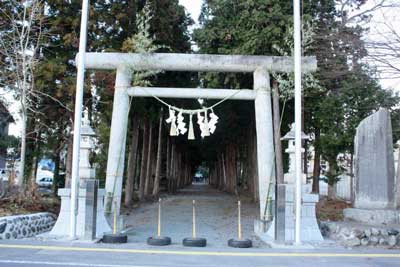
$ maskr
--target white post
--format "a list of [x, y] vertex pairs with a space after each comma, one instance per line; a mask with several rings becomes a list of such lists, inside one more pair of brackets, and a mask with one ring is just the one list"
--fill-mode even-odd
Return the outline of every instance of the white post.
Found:
[[118, 215], [119, 213], [121, 199], [125, 152], [125, 147], [127, 130], [129, 107], [129, 98], [127, 91], [131, 84], [131, 72], [125, 68], [117, 69], [113, 105], [113, 109], [110, 134], [110, 138], [108, 154], [106, 180], [106, 194], [105, 205], [106, 211], [112, 211], [108, 209], [113, 204], [115, 205], [113, 209]]
[[85, 61], [84, 63], [86, 49], [88, 14], [89, 4], [89, 0], [83, 0], [82, 5], [81, 23], [78, 61], [77, 70], [77, 83], [75, 105], [74, 123], [73, 146], [72, 166], [71, 189], [70, 223], [70, 239], [76, 239], [76, 224], [78, 209], [77, 205], [78, 197], [79, 171], [79, 159], [80, 143], [81, 123], [82, 113], [83, 95], [84, 83]]
[[301, 104], [302, 86], [301, 82], [302, 77], [301, 62], [301, 30], [300, 7], [300, 0], [294, 0], [294, 54], [295, 76], [295, 166], [296, 180], [295, 217], [295, 244], [300, 245], [301, 243], [301, 216], [302, 182], [301, 149], [302, 151], [301, 142], [301, 135], [302, 129], [301, 118], [302, 110]]
[[274, 165], [274, 151], [273, 134], [272, 115], [271, 100], [270, 79], [268, 70], [259, 68], [254, 73], [254, 90], [256, 91], [255, 106], [256, 129], [257, 139], [257, 160], [258, 170], [259, 190], [260, 212], [260, 219], [264, 220], [265, 214], [264, 214], [268, 190], [270, 183], [274, 173], [273, 171]]

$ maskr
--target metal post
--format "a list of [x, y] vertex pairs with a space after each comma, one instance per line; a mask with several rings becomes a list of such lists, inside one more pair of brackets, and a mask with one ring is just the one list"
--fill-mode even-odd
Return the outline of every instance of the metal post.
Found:
[[71, 196], [70, 219], [70, 239], [76, 239], [76, 224], [78, 209], [77, 205], [78, 199], [79, 168], [79, 159], [80, 141], [81, 125], [82, 111], [84, 82], [85, 62], [84, 63], [87, 38], [88, 8], [89, 10], [89, 0], [83, 0], [82, 5], [81, 24], [80, 33], [79, 52], [77, 68], [77, 83], [75, 103], [74, 128], [73, 141], [72, 171], [71, 186]]
[[196, 238], [196, 222], [195, 207], [195, 200], [193, 200], [193, 222], [192, 233], [192, 237], [195, 238]]
[[241, 222], [241, 202], [239, 199], [238, 204], [238, 240], [242, 240]]
[[301, 82], [302, 77], [301, 62], [301, 29], [300, 6], [300, 0], [294, 0], [294, 54], [295, 76], [295, 153], [296, 187], [296, 192], [295, 207], [296, 211], [295, 216], [295, 244], [301, 244], [301, 237], [300, 233], [301, 229], [301, 194], [302, 192], [301, 187], [302, 185], [301, 178], [301, 121], [302, 105], [301, 107], [302, 86]]
[[161, 198], [159, 198], [158, 209], [158, 220], [157, 235], [159, 238], [161, 235]]

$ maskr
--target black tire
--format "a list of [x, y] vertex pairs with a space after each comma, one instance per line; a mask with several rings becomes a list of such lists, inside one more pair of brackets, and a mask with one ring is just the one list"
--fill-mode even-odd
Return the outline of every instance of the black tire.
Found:
[[163, 236], [165, 237], [161, 237], [155, 236], [157, 237], [150, 237], [147, 239], [147, 243], [148, 245], [157, 246], [163, 246], [170, 245], [171, 243], [171, 238], [169, 237]]
[[236, 248], [248, 248], [252, 247], [252, 241], [249, 239], [238, 240], [236, 239], [232, 239], [228, 240], [228, 246]]
[[183, 242], [183, 246], [192, 247], [205, 247], [207, 244], [207, 240], [204, 238], [184, 238], [182, 244]]
[[102, 240], [103, 243], [110, 243], [114, 244], [123, 243], [127, 243], [127, 240], [128, 238], [126, 234], [104, 234]]

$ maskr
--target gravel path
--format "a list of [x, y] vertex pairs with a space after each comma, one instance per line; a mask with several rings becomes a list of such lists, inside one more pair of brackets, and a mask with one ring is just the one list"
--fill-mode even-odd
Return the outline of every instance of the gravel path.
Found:
[[[173, 245], [180, 245], [183, 238], [191, 236], [192, 230], [192, 200], [196, 200], [196, 220], [197, 236], [207, 238], [207, 247], [226, 247], [227, 240], [237, 236], [237, 200], [235, 196], [219, 191], [205, 184], [195, 184], [178, 192], [176, 195], [166, 195], [162, 196], [163, 201], [162, 206], [162, 227], [161, 234], [172, 238]], [[129, 237], [129, 242], [145, 243], [147, 238], [156, 234], [157, 228], [157, 211], [158, 203], [144, 203], [139, 207], [125, 213], [125, 224], [133, 230], [128, 231]], [[267, 246], [255, 237], [253, 230], [254, 219], [257, 217], [258, 209], [256, 205], [247, 199], [242, 199], [242, 232], [243, 238], [251, 238], [255, 247]]]

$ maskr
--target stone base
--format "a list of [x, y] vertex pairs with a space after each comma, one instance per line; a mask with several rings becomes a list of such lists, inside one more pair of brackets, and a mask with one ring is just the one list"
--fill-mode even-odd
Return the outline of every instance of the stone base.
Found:
[[[70, 195], [70, 188], [63, 188], [58, 190], [58, 194], [61, 198], [61, 207], [59, 216], [55, 225], [49, 235], [50, 236], [65, 237], [69, 237], [70, 225], [70, 204], [71, 200]], [[96, 231], [96, 237], [100, 238], [107, 232], [111, 232], [111, 229], [104, 215], [103, 198], [104, 200], [105, 190], [99, 188], [97, 196], [97, 208]], [[77, 228], [77, 237], [81, 239], [84, 237], [85, 217], [85, 212], [86, 190], [80, 188], [79, 191], [78, 205]]]
[[[303, 194], [302, 210], [301, 219], [301, 240], [304, 241], [312, 241], [312, 242], [324, 240], [321, 234], [316, 218], [315, 206], [318, 201], [319, 196], [314, 194]], [[294, 197], [294, 193], [295, 185], [286, 185], [286, 196], [285, 219], [285, 242], [288, 243], [293, 242], [295, 238], [294, 232], [295, 226]], [[263, 240], [267, 242], [271, 242], [271, 240], [275, 240], [275, 215], [273, 221], [269, 223], [269, 227], [262, 222], [255, 222], [255, 233]], [[263, 232], [266, 228], [267, 232]]]
[[345, 219], [358, 222], [365, 223], [371, 225], [381, 225], [396, 224], [400, 224], [400, 210], [390, 209], [366, 209], [352, 208], [348, 208], [343, 210], [343, 212]]

